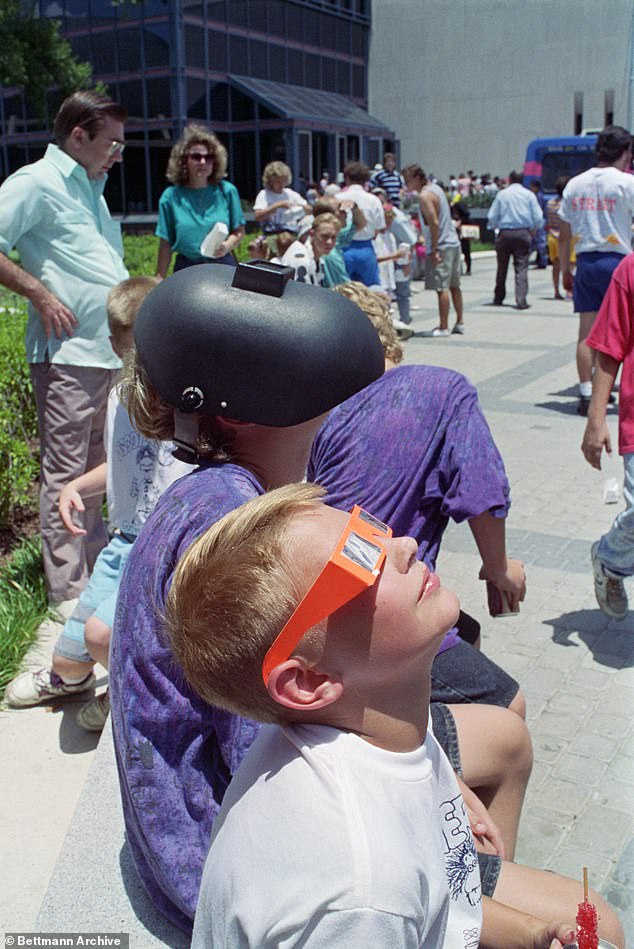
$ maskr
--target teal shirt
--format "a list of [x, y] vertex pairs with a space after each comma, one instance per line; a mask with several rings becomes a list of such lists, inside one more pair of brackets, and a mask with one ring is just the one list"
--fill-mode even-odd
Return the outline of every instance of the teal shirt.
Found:
[[331, 252], [322, 258], [320, 262], [323, 275], [323, 286], [331, 288], [340, 284], [349, 282], [350, 278], [346, 269], [342, 249], [350, 245], [355, 232], [355, 228], [350, 212], [348, 212], [348, 220], [338, 233], [335, 246]]
[[167, 241], [172, 250], [190, 259], [200, 258], [200, 246], [204, 238], [216, 223], [221, 222], [226, 224], [230, 233], [245, 224], [238, 192], [235, 186], [226, 180], [199, 189], [178, 185], [168, 187], [161, 196], [159, 203], [159, 216], [155, 233], [159, 237]]
[[59, 340], [53, 335], [47, 340], [39, 316], [30, 303], [26, 335], [27, 360], [34, 363], [48, 360], [57, 364], [115, 369], [121, 365], [110, 345], [105, 303], [110, 289], [128, 276], [124, 263], [120, 226], [112, 220], [103, 195], [106, 177], [96, 180], [89, 179], [84, 168], [57, 146], [50, 144], [42, 159], [15, 172], [0, 186], [0, 252], [7, 254], [15, 247], [19, 252], [22, 266], [72, 311], [78, 321], [73, 334]]

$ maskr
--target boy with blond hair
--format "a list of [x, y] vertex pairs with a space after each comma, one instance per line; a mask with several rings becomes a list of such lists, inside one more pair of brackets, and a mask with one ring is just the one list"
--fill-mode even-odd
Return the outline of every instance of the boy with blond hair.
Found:
[[[29, 707], [52, 700], [86, 692], [95, 685], [94, 664], [99, 661], [106, 669], [119, 583], [129, 552], [141, 526], [166, 487], [192, 469], [172, 456], [172, 443], [148, 441], [132, 427], [127, 410], [121, 401], [123, 389], [116, 385], [109, 394], [104, 438], [107, 461], [66, 484], [59, 497], [59, 513], [65, 528], [76, 538], [87, 533], [74, 519], [84, 513], [86, 500], [106, 492], [111, 534], [109, 542], [99, 555], [90, 578], [55, 645], [51, 667], [22, 673], [7, 686], [6, 695], [9, 705], [16, 708]], [[146, 297], [160, 281], [154, 277], [138, 276], [123, 281], [111, 290], [107, 302], [110, 342], [115, 353], [122, 359], [134, 349], [133, 328], [137, 311]], [[109, 699], [107, 690], [82, 708], [77, 720], [86, 730], [97, 731], [102, 729], [109, 711]]]
[[215, 824], [194, 926], [193, 947], [247, 946], [448, 947], [504, 946], [549, 947], [574, 938], [571, 925], [542, 921], [484, 898], [484, 925], [477, 858], [463, 802], [451, 766], [428, 728], [431, 663], [443, 637], [458, 616], [458, 600], [417, 557], [413, 538], [394, 538], [389, 528], [358, 507], [349, 515], [320, 503], [320, 488], [293, 484], [251, 500], [216, 523], [189, 548], [178, 565], [166, 603], [166, 623], [174, 653], [192, 687], [205, 701], [278, 726], [263, 728], [228, 789]]

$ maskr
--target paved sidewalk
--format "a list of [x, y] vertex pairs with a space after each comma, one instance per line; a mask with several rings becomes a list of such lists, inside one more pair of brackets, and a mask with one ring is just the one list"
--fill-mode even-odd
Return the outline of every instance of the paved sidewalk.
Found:
[[[629, 944], [634, 947], [634, 611], [622, 622], [611, 621], [600, 612], [594, 598], [589, 546], [608, 528], [622, 504], [604, 505], [601, 488], [608, 475], [617, 477], [622, 487], [622, 465], [616, 453], [598, 473], [586, 463], [579, 449], [585, 423], [576, 413], [575, 348], [577, 325], [570, 302], [554, 301], [550, 271], [530, 270], [529, 311], [491, 307], [495, 259], [474, 259], [473, 276], [463, 278], [466, 335], [435, 339], [414, 337], [405, 344], [406, 362], [424, 362], [449, 366], [465, 374], [477, 387], [487, 418], [503, 456], [511, 484], [512, 505], [507, 528], [509, 554], [526, 562], [528, 591], [520, 616], [492, 620], [487, 614], [484, 584], [477, 579], [480, 560], [467, 525], [451, 525], [445, 536], [438, 565], [443, 580], [459, 592], [463, 604], [483, 623], [483, 649], [519, 680], [528, 701], [528, 719], [534, 743], [535, 763], [523, 814], [516, 859], [578, 877], [587, 864], [592, 882], [621, 914]], [[417, 331], [437, 326], [434, 294], [413, 283], [415, 301], [422, 309], [413, 314]], [[617, 418], [614, 409], [611, 427], [616, 447]], [[509, 272], [506, 297], [512, 301], [512, 276]], [[634, 608], [634, 583], [627, 584]]]
[[[466, 607], [484, 623], [483, 648], [519, 679], [527, 697], [536, 760], [520, 831], [518, 859], [580, 877], [583, 864], [589, 867], [591, 882], [620, 910], [630, 943], [634, 947], [634, 849], [632, 810], [634, 795], [634, 613], [623, 623], [610, 622], [595, 605], [589, 558], [590, 544], [610, 525], [619, 505], [604, 506], [601, 486], [608, 475], [622, 476], [617, 458], [598, 474], [586, 464], [578, 448], [585, 422], [576, 415], [574, 349], [577, 325], [569, 303], [553, 301], [549, 271], [530, 271], [529, 311], [490, 307], [496, 262], [492, 258], [474, 258], [473, 276], [464, 279], [467, 335], [441, 339], [414, 337], [406, 344], [406, 361], [447, 365], [464, 373], [476, 384], [491, 427], [503, 455], [511, 483], [513, 506], [508, 526], [509, 552], [527, 563], [529, 593], [519, 617], [491, 620], [486, 611], [484, 584], [478, 581], [479, 558], [466, 525], [448, 528], [438, 566], [445, 582], [457, 589]], [[0, 838], [6, 843], [11, 870], [0, 893], [0, 931], [27, 931], [33, 927], [93, 754], [94, 738], [81, 732], [74, 720], [78, 703], [70, 703], [57, 715], [42, 709], [0, 712], [0, 753], [5, 764], [0, 782]], [[436, 296], [415, 282], [414, 328], [421, 331], [436, 326]], [[87, 867], [118, 846], [91, 836], [84, 830]], [[85, 932], [101, 920], [85, 918]]]

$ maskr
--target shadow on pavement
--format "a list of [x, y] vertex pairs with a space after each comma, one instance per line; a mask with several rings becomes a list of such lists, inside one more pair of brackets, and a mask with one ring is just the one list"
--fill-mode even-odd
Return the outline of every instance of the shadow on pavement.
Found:
[[552, 641], [561, 646], [571, 648], [580, 648], [579, 640], [583, 643], [599, 665], [616, 669], [634, 667], [634, 637], [632, 633], [632, 622], [630, 618], [620, 622], [612, 621], [597, 609], [572, 611], [550, 619], [544, 619], [543, 623], [553, 627]]
[[577, 409], [577, 402], [576, 398], [574, 402], [541, 402], [535, 403], [535, 407], [543, 408], [563, 414], [578, 416]]
[[126, 893], [133, 911], [139, 921], [148, 931], [165, 945], [175, 949], [187, 949], [190, 945], [190, 938], [179, 930], [160, 914], [149, 898], [142, 885], [133, 862], [127, 840], [121, 848], [119, 859], [121, 874]]

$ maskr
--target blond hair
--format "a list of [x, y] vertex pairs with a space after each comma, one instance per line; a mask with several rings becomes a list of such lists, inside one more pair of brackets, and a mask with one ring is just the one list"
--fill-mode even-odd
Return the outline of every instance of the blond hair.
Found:
[[295, 484], [276, 489], [245, 503], [218, 521], [190, 546], [177, 565], [165, 606], [165, 625], [174, 654], [192, 687], [204, 701], [260, 721], [282, 721], [290, 719], [290, 713], [271, 699], [262, 681], [261, 666], [266, 652], [306, 592], [298, 575], [296, 553], [289, 544], [289, 526], [296, 516], [314, 509], [324, 490], [313, 484]]
[[383, 348], [385, 358], [396, 364], [401, 363], [403, 356], [403, 350], [398, 340], [389, 312], [389, 305], [378, 294], [368, 289], [363, 283], [352, 281], [332, 288], [338, 293], [354, 302], [368, 317], [376, 330]]
[[177, 143], [172, 147], [167, 167], [166, 178], [172, 185], [184, 185], [188, 183], [189, 177], [187, 166], [187, 156], [190, 145], [202, 145], [207, 147], [209, 153], [213, 158], [212, 169], [208, 179], [210, 185], [218, 182], [225, 177], [227, 166], [227, 151], [215, 134], [202, 125], [191, 124], [186, 126]]
[[324, 225], [328, 225], [336, 227], [337, 231], [341, 230], [342, 224], [338, 217], [333, 212], [324, 212], [315, 217], [312, 227], [313, 231], [317, 230]]
[[[151, 382], [146, 371], [141, 363], [137, 352], [134, 348], [124, 359], [123, 382], [123, 400], [136, 430], [147, 438], [162, 441], [174, 439], [174, 408], [163, 400]], [[222, 428], [214, 417], [198, 413], [199, 431], [196, 447], [198, 455], [206, 461], [219, 463], [233, 460], [230, 449], [235, 436], [231, 430]]]
[[269, 188], [272, 177], [279, 177], [283, 179], [285, 187], [291, 184], [292, 180], [292, 172], [288, 165], [280, 161], [274, 161], [267, 164], [264, 169], [262, 175], [262, 182], [264, 187]]
[[116, 343], [121, 343], [122, 337], [133, 329], [135, 319], [141, 305], [149, 293], [157, 286], [160, 281], [159, 277], [145, 276], [135, 276], [122, 281], [111, 290], [107, 299], [107, 317], [110, 332]]

